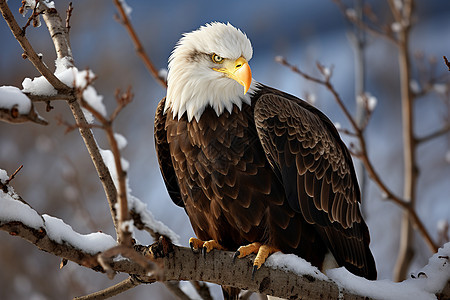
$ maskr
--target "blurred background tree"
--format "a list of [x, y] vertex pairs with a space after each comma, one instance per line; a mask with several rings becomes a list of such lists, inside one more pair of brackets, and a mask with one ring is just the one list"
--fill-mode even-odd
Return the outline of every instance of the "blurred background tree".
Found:
[[[355, 68], [354, 53], [347, 37], [353, 27], [341, 14], [338, 7], [330, 1], [230, 1], [219, 6], [209, 1], [130, 1], [132, 21], [155, 65], [162, 69], [166, 68], [168, 56], [182, 33], [191, 31], [208, 22], [215, 21], [229, 22], [245, 31], [253, 43], [254, 55], [250, 63], [256, 80], [309, 100], [343, 128], [351, 127], [331, 95], [325, 90], [297, 76], [276, 62], [273, 57], [280, 55], [287, 58], [306, 72], [318, 75], [315, 62], [334, 67], [332, 81], [351, 112], [355, 111]], [[124, 28], [112, 17], [117, 13], [111, 1], [96, 1], [80, 0], [75, 2], [71, 25], [71, 43], [77, 67], [92, 69], [99, 78], [95, 83], [96, 89], [105, 96], [104, 103], [111, 112], [115, 104], [114, 93], [116, 88], [126, 89], [131, 84], [135, 97], [133, 103], [122, 112], [116, 122], [116, 130], [128, 138], [128, 145], [122, 152], [131, 164], [129, 175], [132, 192], [148, 204], [154, 215], [178, 233], [184, 246], [193, 234], [184, 211], [170, 201], [158, 169], [153, 143], [153, 120], [157, 103], [165, 94], [165, 90], [151, 77], [135, 53]], [[65, 127], [57, 124], [55, 115], [71, 121], [72, 117], [64, 104], [55, 102], [53, 112], [45, 113], [45, 105], [37, 106], [42, 115], [51, 122], [47, 127], [32, 124], [16, 125], [0, 123], [0, 167], [11, 173], [20, 165], [25, 165], [14, 182], [15, 189], [41, 213], [47, 213], [63, 219], [77, 231], [85, 233], [98, 230], [114, 235], [114, 230], [101, 186], [81, 139], [75, 131], [65, 135]], [[367, 34], [365, 53], [367, 60], [365, 89], [379, 100], [366, 133], [369, 155], [382, 178], [396, 194], [403, 195], [403, 163], [401, 109], [397, 50], [389, 41]], [[43, 253], [22, 240], [0, 233], [0, 299], [63, 299], [96, 291], [113, 284], [104, 276], [70, 263], [62, 270], [58, 270], [59, 258]], [[450, 113], [448, 85], [438, 83], [429, 88], [422, 85], [430, 74], [440, 74], [448, 70], [440, 57], [450, 54], [450, 46], [445, 38], [450, 34], [450, 2], [433, 0], [416, 2], [410, 42], [413, 76], [410, 87], [419, 93], [424, 87], [432, 91], [415, 101], [415, 128], [418, 136], [424, 136], [442, 127], [448, 119]], [[417, 211], [434, 240], [438, 242], [438, 226], [450, 222], [450, 184], [450, 138], [447, 134], [422, 145], [417, 151], [418, 165], [421, 175], [417, 183]], [[376, 260], [380, 279], [391, 279], [398, 252], [400, 235], [401, 209], [391, 202], [383, 201], [383, 195], [375, 184], [369, 181], [365, 185], [363, 207], [372, 238], [371, 246]], [[0, 84], [20, 87], [24, 78], [39, 75], [32, 65], [21, 57], [22, 51], [3, 20], [0, 24]], [[44, 24], [41, 28], [28, 28], [28, 37], [47, 65], [53, 66], [55, 58], [53, 46]], [[116, 299], [148, 297], [164, 299], [175, 298], [162, 284], [137, 287]], [[431, 253], [422, 238], [418, 237], [414, 241], [415, 254], [408, 270], [412, 272], [426, 263]], [[378, 1], [368, 1], [381, 22], [389, 26], [389, 4]], [[67, 9], [69, 1], [56, 1], [56, 7], [60, 13]], [[10, 9], [17, 12], [20, 1], [9, 1]], [[147, 235], [137, 236], [144, 245], [152, 242]], [[107, 143], [97, 134], [101, 147]], [[213, 287], [215, 294], [220, 296], [220, 288]], [[115, 282], [125, 278], [117, 275]]]

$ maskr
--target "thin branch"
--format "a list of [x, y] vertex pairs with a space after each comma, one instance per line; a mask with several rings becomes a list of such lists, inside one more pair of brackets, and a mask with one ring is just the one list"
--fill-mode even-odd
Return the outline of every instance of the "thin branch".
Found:
[[72, 2], [70, 2], [67, 10], [66, 11], [66, 16], [65, 25], [67, 32], [68, 33], [69, 33], [71, 28], [70, 23], [70, 17], [71, 19], [73, 9]]
[[23, 167], [23, 165], [21, 165], [21, 166], [17, 168], [13, 174], [6, 180], [4, 184], [7, 185], [13, 180], [18, 173]]
[[46, 102], [62, 100], [67, 101], [74, 101], [77, 99], [74, 93], [66, 94], [61, 94], [59, 93], [55, 95], [37, 95], [29, 93], [23, 93], [33, 102]]
[[446, 56], [443, 56], [444, 61], [447, 67], [448, 67], [448, 71], [450, 71], [450, 63], [447, 58]]
[[438, 130], [432, 133], [422, 137], [420, 137], [416, 139], [416, 143], [419, 144], [427, 142], [433, 139], [437, 138], [450, 132], [450, 123], [447, 123], [445, 126]]
[[72, 299], [74, 300], [98, 300], [107, 299], [117, 295], [137, 286], [141, 283], [132, 276], [131, 276], [126, 279], [112, 286], [100, 291], [84, 296], [76, 297]]
[[5, 0], [0, 0], [0, 8], [3, 17], [7, 23], [12, 32], [14, 36], [21, 46], [26, 56], [35, 67], [49, 82], [59, 93], [64, 94], [72, 94], [72, 89], [60, 81], [43, 63], [29, 42], [25, 35], [23, 31], [18, 24], [10, 10]]
[[[130, 220], [130, 216], [128, 206], [126, 183], [126, 173], [123, 169], [119, 147], [113, 131], [112, 124], [113, 123], [111, 118], [108, 119], [91, 106], [82, 96], [84, 90], [86, 88], [91, 84], [88, 73], [87, 71], [86, 79], [87, 83], [84, 89], [76, 91], [80, 102], [85, 109], [86, 109], [102, 124], [102, 128], [107, 135], [108, 140], [114, 159], [116, 169], [118, 185], [117, 189], [118, 193], [119, 208], [118, 215], [118, 234], [119, 243], [123, 245], [131, 246], [131, 239], [132, 237], [130, 229], [125, 223]], [[132, 100], [127, 98], [121, 102], [118, 100], [120, 108], [124, 106]]]
[[143, 46], [126, 13], [125, 12], [123, 7], [119, 0], [114, 0], [114, 4], [118, 9], [122, 23], [125, 27], [132, 40], [132, 41], [135, 46], [136, 51], [138, 55], [143, 61], [148, 70], [158, 83], [165, 88], [167, 88], [167, 82], [159, 76], [158, 71], [154, 66], [146, 52]]
[[[369, 24], [357, 18], [351, 14], [347, 13], [349, 12], [349, 8], [345, 5], [343, 4], [341, 0], [332, 0], [338, 7], [341, 11], [344, 17], [350, 22], [354, 24], [359, 28], [362, 30], [369, 32], [377, 36], [380, 36], [386, 38], [395, 44], [397, 44], [397, 40], [391, 32], [385, 29], [380, 28], [379, 29], [380, 25], [374, 24]], [[372, 18], [367, 18], [370, 19]]]
[[[33, 27], [38, 27], [39, 23], [39, 15], [43, 13], [42, 11], [37, 11], [37, 10], [39, 6], [39, 0], [36, 0], [35, 5], [33, 9], [33, 11], [27, 21], [26, 25], [23, 28], [22, 26], [22, 30], [25, 36], [26, 29], [30, 26], [32, 20], [33, 22]], [[26, 2], [23, 1], [22, 4], [21, 8], [18, 10], [24, 12]]]
[[[302, 71], [296, 66], [291, 64], [283, 57], [277, 57], [276, 60], [278, 62], [292, 70], [295, 73], [301, 76], [307, 80], [317, 83], [326, 87], [333, 95], [338, 104], [347, 118], [351, 124], [352, 128], [355, 130], [356, 134], [361, 130], [357, 125], [354, 119], [343, 102], [339, 95], [330, 81], [331, 75], [331, 71], [325, 78], [325, 80], [314, 77]], [[317, 62], [317, 66], [322, 73], [324, 73], [324, 67]]]
[[[117, 223], [116, 216], [117, 212], [115, 206], [117, 202], [117, 191], [109, 171], [100, 153], [98, 146], [83, 112], [78, 102], [72, 100], [76, 98], [75, 89], [71, 89], [71, 94], [75, 98], [69, 99], [68, 103], [80, 132], [81, 137], [82, 137], [94, 165], [103, 187], [109, 204], [110, 210], [117, 236], [119, 236], [119, 227]], [[69, 58], [69, 61], [73, 61], [68, 34], [56, 9], [47, 9], [43, 17], [53, 41], [58, 58], [61, 59], [65, 57]]]

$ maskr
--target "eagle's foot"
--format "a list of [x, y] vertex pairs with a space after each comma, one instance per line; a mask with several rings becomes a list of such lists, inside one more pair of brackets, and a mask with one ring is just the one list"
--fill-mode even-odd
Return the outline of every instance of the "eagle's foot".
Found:
[[255, 273], [264, 263], [270, 254], [280, 251], [278, 248], [272, 246], [266, 245], [261, 245], [261, 243], [256, 242], [251, 244], [239, 247], [235, 253], [233, 257], [233, 262], [237, 258], [242, 258], [247, 256], [250, 254], [255, 253], [256, 257], [253, 264], [252, 277], [253, 278]]
[[189, 240], [189, 244], [193, 252], [199, 252], [200, 249], [201, 251], [204, 256], [208, 253], [213, 249], [224, 250], [224, 248], [216, 241], [215, 240], [203, 241], [197, 238], [190, 238]]

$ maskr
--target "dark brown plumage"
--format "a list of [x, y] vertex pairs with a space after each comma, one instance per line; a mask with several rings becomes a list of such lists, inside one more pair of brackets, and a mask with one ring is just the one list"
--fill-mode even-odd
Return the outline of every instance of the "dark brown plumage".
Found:
[[180, 119], [174, 118], [170, 109], [164, 114], [165, 98], [160, 102], [157, 109], [155, 123], [155, 144], [161, 170], [166, 186], [174, 203], [185, 208], [197, 237], [203, 240], [216, 240], [227, 250], [235, 250], [240, 246], [255, 242], [274, 246], [285, 253], [295, 253], [321, 269], [325, 254], [330, 250], [339, 265], [344, 266], [354, 274], [371, 279], [376, 279], [375, 263], [369, 248], [369, 232], [359, 210], [360, 193], [350, 154], [332, 123], [324, 114], [307, 103], [293, 96], [265, 86], [260, 85], [258, 90], [251, 98], [251, 105], [243, 104], [241, 110], [235, 105], [231, 113], [226, 111], [219, 116], [209, 105], [199, 119], [188, 122], [185, 113]]

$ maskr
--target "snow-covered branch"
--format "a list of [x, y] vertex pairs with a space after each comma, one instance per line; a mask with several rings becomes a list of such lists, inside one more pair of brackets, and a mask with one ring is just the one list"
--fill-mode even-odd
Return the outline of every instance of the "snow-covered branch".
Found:
[[[410, 299], [416, 297], [423, 299], [435, 299], [434, 295], [446, 290], [450, 276], [450, 242], [431, 258], [428, 265], [410, 279], [401, 283], [394, 283], [387, 281], [370, 281], [353, 275], [343, 268], [335, 269], [328, 272], [328, 277], [321, 273], [304, 260], [294, 255], [285, 255], [280, 253], [272, 255], [252, 279], [252, 258], [239, 259], [233, 262], [233, 252], [214, 250], [204, 256], [184, 247], [174, 246], [168, 238], [163, 238], [150, 247], [135, 245], [135, 254], [140, 257], [141, 262], [136, 262], [140, 259], [112, 259], [123, 252], [117, 251], [116, 242], [111, 236], [98, 232], [85, 235], [79, 234], [61, 220], [47, 215], [40, 215], [20, 198], [6, 182], [9, 178], [5, 172], [1, 170], [0, 179], [2, 186], [0, 193], [0, 229], [28, 241], [44, 251], [100, 272], [106, 271], [99, 261], [99, 256], [103, 255], [109, 259], [107, 268], [112, 272], [121, 272], [136, 276], [144, 283], [150, 283], [156, 280], [192, 280], [205, 281], [223, 285], [228, 285], [256, 292], [285, 298], [336, 299], [342, 296], [346, 299], [385, 299], [393, 296], [397, 299]], [[149, 277], [149, 268], [144, 265], [156, 266], [148, 260], [144, 259], [144, 256], [163, 268]], [[133, 208], [142, 210], [137, 201]]]

